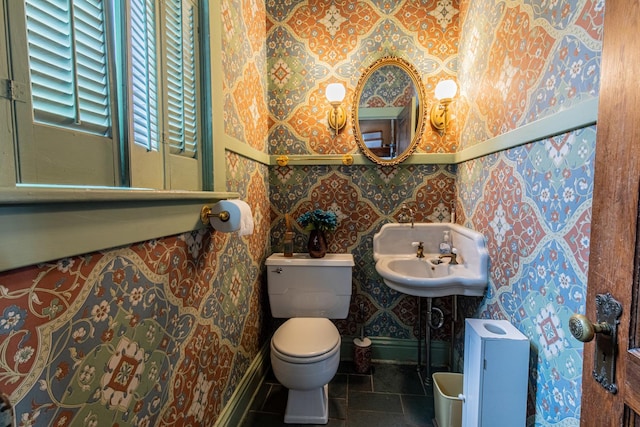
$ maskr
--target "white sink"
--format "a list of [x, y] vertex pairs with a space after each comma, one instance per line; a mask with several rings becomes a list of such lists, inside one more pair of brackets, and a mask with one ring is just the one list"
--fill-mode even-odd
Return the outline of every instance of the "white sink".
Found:
[[[408, 224], [385, 224], [373, 238], [374, 259], [376, 263], [376, 271], [380, 274], [387, 285], [398, 292], [422, 297], [439, 297], [453, 295], [482, 296], [486, 289], [488, 281], [488, 254], [483, 235], [460, 225], [447, 223], [416, 223], [413, 228]], [[454, 248], [457, 250], [457, 264], [450, 264], [450, 258], [439, 259], [438, 248], [445, 230], [449, 230]], [[415, 242], [423, 242], [425, 258], [416, 257], [417, 248], [411, 244]]]

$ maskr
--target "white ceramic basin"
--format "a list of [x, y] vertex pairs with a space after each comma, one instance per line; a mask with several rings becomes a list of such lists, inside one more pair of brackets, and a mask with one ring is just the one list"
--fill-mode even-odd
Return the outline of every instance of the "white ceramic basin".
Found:
[[[484, 237], [479, 233], [456, 224], [440, 223], [417, 223], [412, 229], [410, 224], [385, 224], [374, 237], [374, 258], [376, 262], [376, 271], [380, 274], [387, 285], [396, 291], [411, 295], [427, 297], [438, 297], [452, 295], [480, 296], [484, 294], [488, 281], [488, 253], [486, 249]], [[449, 230], [452, 237], [453, 246], [458, 252], [458, 264], [452, 265], [449, 258], [444, 258], [440, 264], [437, 251], [444, 230]], [[413, 242], [423, 242], [425, 258], [417, 258]]]
[[388, 257], [383, 260], [384, 268], [389, 270], [388, 275], [396, 274], [408, 277], [415, 277], [436, 278], [445, 277], [450, 274], [450, 269], [449, 260], [440, 263], [434, 262], [437, 257], [435, 256], [420, 259], [414, 256], [409, 258], [400, 258]]

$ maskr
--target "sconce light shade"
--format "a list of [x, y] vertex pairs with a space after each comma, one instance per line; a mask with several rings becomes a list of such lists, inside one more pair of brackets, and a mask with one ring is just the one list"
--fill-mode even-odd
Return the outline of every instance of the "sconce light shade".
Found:
[[457, 92], [457, 85], [454, 80], [443, 80], [439, 82], [436, 86], [435, 91], [435, 98], [439, 100], [446, 99], [450, 99], [454, 97]]
[[339, 130], [345, 126], [346, 122], [346, 112], [341, 104], [345, 97], [346, 93], [346, 89], [342, 83], [332, 83], [327, 86], [325, 93], [328, 101], [334, 107], [329, 111], [328, 120], [330, 127], [334, 130], [334, 134], [337, 136]]
[[446, 132], [446, 127], [450, 120], [450, 113], [448, 107], [457, 92], [457, 85], [454, 80], [442, 80], [436, 85], [435, 92], [435, 98], [439, 101], [431, 107], [430, 118], [432, 126], [442, 134]]
[[337, 104], [339, 105], [344, 99], [346, 94], [346, 89], [342, 83], [330, 83], [327, 87], [325, 92], [327, 99], [332, 105]]

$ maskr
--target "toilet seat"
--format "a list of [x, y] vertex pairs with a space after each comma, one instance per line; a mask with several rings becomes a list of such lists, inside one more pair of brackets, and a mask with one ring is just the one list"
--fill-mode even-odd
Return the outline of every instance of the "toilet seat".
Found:
[[339, 351], [340, 345], [340, 335], [336, 327], [329, 319], [323, 318], [293, 318], [286, 321], [275, 333], [271, 341], [271, 349], [279, 359], [292, 363], [313, 363], [331, 356], [335, 351]]

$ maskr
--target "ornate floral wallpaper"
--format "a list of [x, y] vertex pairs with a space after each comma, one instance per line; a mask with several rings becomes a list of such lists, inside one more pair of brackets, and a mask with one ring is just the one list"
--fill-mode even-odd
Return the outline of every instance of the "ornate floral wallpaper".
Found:
[[[400, 294], [386, 286], [376, 271], [372, 253], [373, 236], [385, 222], [397, 222], [402, 201], [408, 201], [415, 210], [415, 222], [436, 222], [449, 221], [451, 207], [455, 197], [453, 192], [455, 168], [450, 166], [422, 165], [414, 165], [400, 168], [377, 168], [366, 166], [333, 166], [277, 167], [271, 172], [270, 179], [272, 217], [277, 218], [275, 227], [272, 233], [272, 247], [274, 252], [283, 250], [281, 245], [284, 229], [283, 214], [290, 213], [294, 219], [314, 208], [330, 209], [338, 215], [339, 226], [335, 231], [326, 233], [329, 252], [351, 252], [355, 260], [351, 313], [347, 319], [336, 322], [342, 334], [355, 335], [360, 319], [360, 304], [364, 307], [365, 331], [369, 336], [414, 339], [417, 332], [417, 299]], [[306, 252], [307, 233], [298, 230], [294, 242], [294, 251]]]
[[359, 107], [403, 107], [410, 104], [412, 99], [415, 95], [415, 90], [410, 76], [401, 69], [396, 67], [381, 67], [367, 79], [368, 83], [363, 87], [360, 99]]
[[[415, 65], [421, 75], [429, 97], [441, 77], [455, 77], [457, 62], [458, 25], [460, 10], [457, 0], [436, 2], [318, 1], [298, 2], [267, 1], [267, 57], [270, 116], [269, 146], [272, 154], [322, 154], [355, 153], [358, 149], [351, 128], [351, 117], [341, 133], [334, 138], [327, 124], [328, 104], [323, 92], [329, 83], [342, 82], [347, 89], [345, 104], [350, 107], [359, 78], [366, 68], [381, 57], [389, 55], [399, 56]], [[368, 166], [292, 166], [271, 168], [270, 177], [273, 227], [271, 243], [275, 251], [280, 250], [284, 229], [284, 215], [289, 212], [295, 218], [309, 209], [321, 208], [335, 210], [340, 220], [339, 228], [328, 235], [329, 251], [352, 252], [356, 260], [351, 314], [347, 320], [337, 322], [344, 334], [355, 334], [363, 305], [365, 330], [372, 336], [408, 339], [417, 339], [417, 300], [397, 293], [387, 287], [376, 273], [371, 253], [373, 236], [385, 222], [396, 222], [402, 202], [407, 202], [416, 212], [416, 221], [449, 221], [454, 202], [454, 186], [455, 167], [428, 165], [378, 167]], [[444, 137], [428, 127], [417, 150], [424, 152], [453, 152], [456, 147], [456, 127], [452, 126]], [[295, 242], [297, 251], [305, 251], [306, 234], [299, 229]], [[451, 308], [447, 299], [440, 303], [446, 311]], [[446, 331], [438, 331], [435, 336], [446, 336]]]
[[590, 127], [465, 163], [459, 167], [457, 181], [459, 201], [465, 213], [466, 225], [486, 235], [490, 259], [490, 282], [486, 296], [479, 305], [476, 301], [466, 301], [465, 316], [508, 320], [529, 337], [531, 344], [528, 412], [530, 425], [579, 425], [583, 344], [571, 337], [567, 327], [569, 317], [574, 313], [585, 313], [585, 307], [593, 185], [593, 170], [596, 132], [594, 127]]
[[[458, 165], [456, 180], [460, 222], [486, 235], [490, 257], [490, 281], [487, 295], [479, 302], [465, 301], [466, 316], [507, 319], [529, 337], [531, 344], [527, 426], [579, 426], [582, 370], [582, 344], [570, 336], [566, 325], [571, 314], [585, 312], [596, 127], [587, 127]], [[471, 0], [461, 29], [459, 81], [468, 110], [467, 119], [461, 131], [461, 148], [471, 146], [594, 97], [598, 96], [604, 1], [590, 0], [543, 2]]]
[[[390, 55], [399, 56], [413, 64], [421, 74], [428, 97], [432, 96], [436, 83], [443, 78], [456, 78], [460, 6], [458, 0], [424, 1], [329, 1], [325, 0], [293, 1], [267, 0], [267, 71], [269, 82], [269, 101], [271, 124], [269, 134], [269, 145], [271, 154], [325, 154], [354, 153], [357, 149], [350, 116], [344, 129], [335, 139], [328, 129], [327, 116], [330, 107], [324, 95], [326, 86], [334, 82], [342, 82], [348, 90], [344, 104], [350, 107], [359, 78], [366, 68], [381, 57]], [[457, 128], [453, 125], [444, 137], [428, 128], [418, 148], [418, 152], [451, 152], [456, 150]]]
[[[405, 164], [395, 167], [325, 165], [269, 167], [231, 152], [226, 153], [227, 190], [238, 192], [253, 208], [257, 231], [250, 236], [197, 231], [0, 273], [0, 389], [10, 393], [22, 425], [96, 425], [97, 419], [122, 426], [181, 425], [213, 425], [270, 332], [262, 266], [265, 256], [280, 249], [285, 212], [296, 216], [313, 207], [335, 210], [341, 220], [340, 228], [329, 235], [330, 251], [354, 253], [353, 303], [349, 318], [337, 322], [342, 334], [356, 333], [362, 303], [367, 335], [401, 339], [416, 339], [417, 300], [389, 290], [375, 271], [371, 253], [373, 234], [386, 222], [396, 221], [403, 201], [414, 207], [417, 221], [449, 221], [454, 205], [458, 222], [486, 234], [491, 257], [491, 278], [486, 298], [461, 298], [461, 310], [469, 316], [507, 318], [531, 339], [528, 425], [579, 425], [582, 346], [564, 333], [570, 312], [584, 312], [596, 129], [588, 127], [453, 166]], [[595, 0], [548, 1], [500, 0], [301, 1], [281, 0], [249, 1], [221, 1], [223, 92], [225, 134], [260, 152], [298, 154], [356, 153], [351, 124], [335, 139], [325, 123], [328, 106], [324, 98], [325, 85], [338, 81], [346, 85], [349, 104], [361, 72], [380, 56], [394, 54], [410, 61], [421, 71], [428, 97], [441, 77], [456, 77], [462, 92], [452, 106], [457, 117], [445, 137], [427, 128], [418, 152], [451, 152], [471, 146], [598, 95], [603, 2]], [[306, 235], [300, 231], [295, 238], [296, 250], [304, 250]], [[435, 339], [449, 339], [449, 330], [438, 330]], [[437, 303], [449, 315], [451, 307], [445, 298]]]
[[473, 0], [468, 2], [465, 19], [460, 38], [459, 80], [467, 117], [461, 131], [460, 147], [465, 148], [519, 127], [597, 96], [599, 87], [600, 57], [604, 12], [604, 0], [538, 1], [517, 1]]
[[0, 274], [0, 388], [12, 397], [20, 426], [57, 426], [80, 425], [159, 426], [212, 425], [263, 344], [270, 329], [265, 319], [262, 265], [268, 250], [268, 212], [266, 167], [229, 155], [229, 182], [231, 191], [238, 191], [253, 208], [257, 232], [243, 238], [206, 229], [114, 249], [56, 261]]

